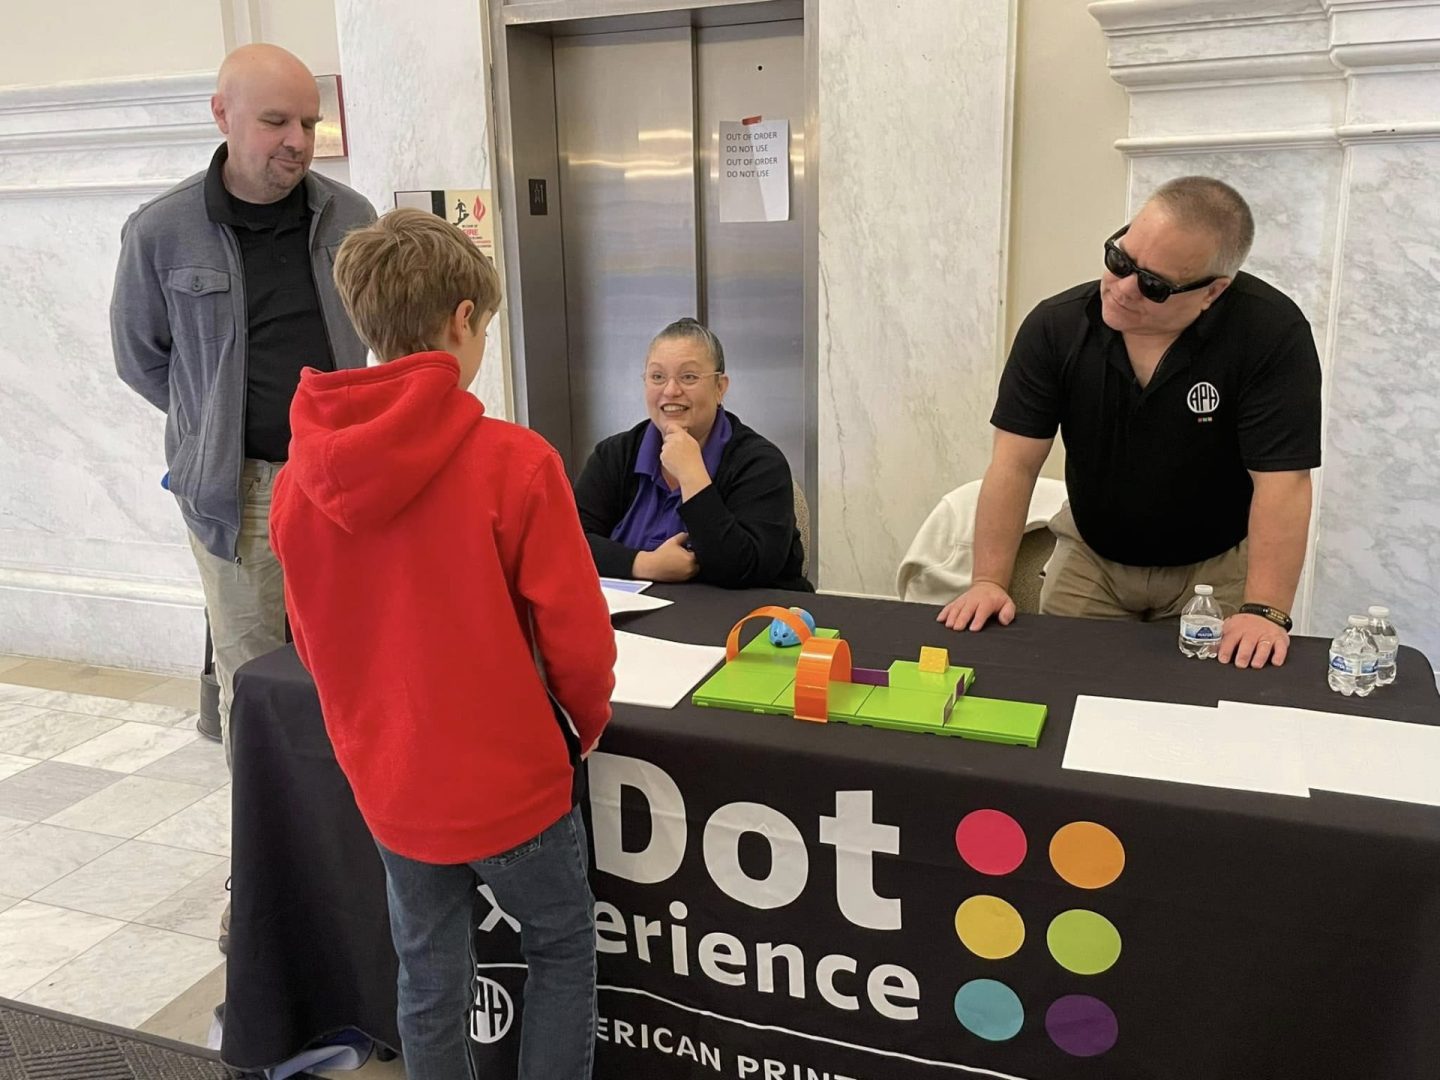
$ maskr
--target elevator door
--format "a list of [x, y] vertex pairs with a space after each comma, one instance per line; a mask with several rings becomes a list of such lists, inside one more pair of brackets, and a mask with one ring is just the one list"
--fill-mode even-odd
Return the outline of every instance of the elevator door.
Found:
[[[568, 361], [570, 469], [577, 471], [597, 441], [645, 418], [641, 373], [647, 344], [657, 330], [680, 316], [695, 316], [713, 327], [724, 345], [731, 385], [726, 405], [783, 450], [797, 479], [804, 484], [805, 428], [803, 349], [803, 39], [800, 21], [555, 37], [553, 52]], [[791, 204], [789, 221], [768, 223], [721, 223], [718, 218], [718, 123], [754, 116], [791, 120]], [[545, 430], [545, 417], [531, 416], [533, 426]], [[548, 375], [527, 369], [528, 382]]]

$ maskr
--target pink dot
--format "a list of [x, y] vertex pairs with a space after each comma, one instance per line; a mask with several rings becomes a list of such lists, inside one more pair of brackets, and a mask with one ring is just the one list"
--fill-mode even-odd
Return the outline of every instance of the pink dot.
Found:
[[1000, 876], [1012, 873], [1023, 861], [1027, 851], [1027, 841], [1024, 831], [1015, 819], [1006, 813], [992, 809], [980, 809], [967, 814], [956, 828], [956, 847], [963, 860], [976, 871], [986, 875]]

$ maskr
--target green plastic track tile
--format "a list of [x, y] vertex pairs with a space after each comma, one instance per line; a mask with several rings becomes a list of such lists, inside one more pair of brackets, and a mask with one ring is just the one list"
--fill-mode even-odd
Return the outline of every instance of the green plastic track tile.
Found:
[[976, 740], [1033, 747], [1037, 746], [1044, 726], [1048, 711], [1046, 705], [973, 697], [967, 695], [958, 700], [947, 725], [948, 732]]
[[889, 666], [890, 688], [897, 689], [937, 692], [948, 695], [963, 678], [967, 688], [973, 685], [975, 674], [972, 668], [952, 666], [943, 674], [921, 672], [916, 661], [895, 661]]
[[724, 666], [706, 680], [692, 695], [692, 702], [696, 705], [788, 716], [792, 709], [776, 702], [788, 689], [793, 703], [794, 669], [766, 662], [746, 662], [738, 660]]
[[855, 715], [855, 722], [881, 727], [929, 731], [945, 734], [945, 708], [949, 698], [948, 693], [920, 690], [898, 689], [893, 687], [875, 687]]
[[[793, 670], [801, 650], [799, 646], [782, 647], [770, 644], [767, 627], [740, 649], [740, 655], [735, 662], [762, 662], [785, 666]], [[817, 628], [814, 636], [827, 639], [839, 637], [839, 631], [834, 629]]]
[[[829, 686], [828, 715], [831, 719], [847, 719], [855, 716], [875, 688], [868, 685], [832, 681]], [[783, 706], [784, 715], [793, 715], [794, 707], [794, 688], [793, 683], [775, 701], [775, 706]]]

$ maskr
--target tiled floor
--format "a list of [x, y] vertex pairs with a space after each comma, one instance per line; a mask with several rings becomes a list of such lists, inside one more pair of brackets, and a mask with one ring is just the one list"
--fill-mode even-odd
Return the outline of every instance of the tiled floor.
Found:
[[[202, 1045], [209, 1032], [213, 1007], [224, 998], [224, 963], [215, 943], [229, 869], [230, 807], [229, 777], [221, 748], [195, 732], [198, 680], [0, 655], [0, 996]], [[405, 1080], [401, 1064], [372, 1062], [359, 1072], [335, 1074], [367, 1080]]]

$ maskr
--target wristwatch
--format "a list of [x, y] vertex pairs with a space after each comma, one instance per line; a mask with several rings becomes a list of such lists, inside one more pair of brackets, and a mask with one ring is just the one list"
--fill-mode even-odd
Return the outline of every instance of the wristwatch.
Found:
[[1268, 605], [1256, 603], [1243, 603], [1239, 609], [1239, 613], [1257, 615], [1267, 619], [1284, 629], [1288, 634], [1293, 628], [1293, 622], [1288, 613]]

